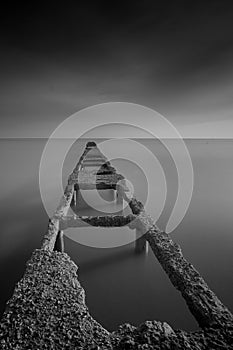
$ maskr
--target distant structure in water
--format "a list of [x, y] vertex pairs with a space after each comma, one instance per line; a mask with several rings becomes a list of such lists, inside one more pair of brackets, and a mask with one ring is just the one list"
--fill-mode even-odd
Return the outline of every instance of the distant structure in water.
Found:
[[[68, 215], [64, 217], [64, 215], [60, 221], [60, 231], [69, 227], [84, 227], [88, 224], [93, 226], [106, 227], [120, 227], [128, 225], [130, 228], [134, 228], [129, 224], [134, 220], [134, 215], [124, 215], [123, 208], [123, 192], [125, 193], [129, 192], [124, 176], [117, 173], [115, 168], [111, 164], [108, 159], [104, 156], [97, 146], [96, 143], [91, 141], [86, 144], [86, 147], [71, 175], [74, 186], [73, 195], [70, 206], [75, 214], [70, 216]], [[79, 216], [79, 214], [84, 205], [80, 190], [93, 190], [96, 189], [101, 193], [102, 197], [105, 197], [104, 192], [109, 192], [113, 200], [115, 199], [117, 206], [117, 215], [101, 215], [102, 213], [95, 210], [94, 213], [92, 207], [88, 208], [92, 215]], [[135, 251], [138, 252], [146, 251], [148, 247], [146, 240], [143, 236], [143, 232], [137, 226], [136, 231]], [[63, 237], [62, 232], [60, 232], [56, 244], [56, 250], [64, 250]]]

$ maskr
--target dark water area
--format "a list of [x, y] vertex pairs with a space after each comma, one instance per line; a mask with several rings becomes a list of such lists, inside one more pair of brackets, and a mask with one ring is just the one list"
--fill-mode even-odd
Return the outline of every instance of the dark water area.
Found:
[[[135, 255], [133, 242], [118, 247], [108, 248], [95, 248], [78, 243], [65, 236], [65, 249], [79, 267], [79, 278], [86, 292], [86, 301], [91, 314], [109, 330], [113, 330], [120, 324], [127, 322], [138, 325], [144, 321], [153, 319], [167, 321], [172, 327], [190, 330], [196, 329], [197, 325], [181, 296], [171, 284], [167, 276], [150, 250], [147, 255]], [[194, 172], [194, 187], [192, 199], [188, 210], [182, 222], [171, 234], [174, 241], [180, 244], [184, 255], [199, 271], [211, 288], [228, 308], [233, 312], [233, 256], [232, 252], [233, 242], [233, 142], [229, 140], [185, 140], [186, 144], [191, 156]], [[5, 302], [11, 297], [15, 284], [23, 276], [26, 261], [30, 258], [33, 249], [39, 248], [48, 223], [48, 217], [41, 200], [39, 186], [39, 164], [46, 140], [41, 139], [0, 140], [1, 177], [0, 250], [0, 313], [4, 311]], [[169, 154], [156, 140], [144, 139], [138, 141], [155, 153], [163, 168], [167, 182], [167, 195], [165, 207], [158, 221], [159, 227], [164, 228], [175, 201], [177, 193], [177, 178], [176, 169]], [[63, 171], [64, 183], [83, 150], [86, 140], [81, 140], [74, 145], [66, 158]], [[146, 193], [146, 180], [138, 180], [137, 173], [129, 165], [124, 175], [132, 178], [137, 196], [140, 200]], [[157, 180], [155, 175], [154, 187], [150, 189], [155, 195], [154, 207], [150, 208], [151, 212], [156, 209]], [[116, 167], [123, 171], [125, 163], [119, 161]], [[126, 229], [121, 228], [121, 237]]]

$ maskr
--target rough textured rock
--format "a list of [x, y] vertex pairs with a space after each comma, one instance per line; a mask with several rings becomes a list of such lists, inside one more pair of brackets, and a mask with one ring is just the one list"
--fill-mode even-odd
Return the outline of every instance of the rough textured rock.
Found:
[[59, 224], [61, 219], [66, 216], [72, 201], [74, 191], [74, 187], [71, 178], [71, 176], [68, 181], [68, 184], [65, 189], [64, 194], [59, 204], [53, 217], [49, 220], [49, 224], [47, 232], [44, 237], [42, 244], [42, 249], [53, 251], [57, 236], [59, 229]]
[[13, 297], [7, 302], [6, 311], [0, 325], [0, 339], [1, 349], [86, 349], [90, 349], [93, 345], [109, 346], [110, 342], [109, 337], [109, 333], [92, 318], [89, 313], [85, 304], [85, 294], [77, 278], [77, 267], [65, 253], [51, 252], [44, 250], [36, 250], [33, 254], [31, 259], [28, 263], [24, 277], [16, 286]]
[[74, 177], [74, 181], [78, 183], [80, 189], [84, 189], [82, 190], [88, 189], [88, 190], [97, 188], [98, 189], [116, 189], [116, 186], [118, 182], [124, 179], [125, 178], [121, 175], [116, 173], [112, 173], [112, 172], [108, 174], [104, 173], [98, 174], [97, 175], [95, 171], [90, 172], [92, 171], [81, 170], [78, 175]]
[[[98, 148], [95, 142], [88, 142], [85, 149], [76, 166], [73, 172], [70, 177], [75, 185], [75, 190], [81, 189], [86, 190], [98, 188], [99, 190], [104, 189], [116, 189], [117, 183], [124, 179], [123, 175], [117, 174], [115, 169]], [[127, 190], [127, 188], [124, 189]]]
[[[4, 350], [17, 349], [111, 349], [119, 350], [124, 349], [191, 349], [196, 350], [201, 349], [233, 349], [233, 324], [229, 316], [228, 325], [223, 327], [216, 324], [211, 327], [206, 327], [194, 332], [187, 332], [179, 330], [173, 330], [166, 322], [148, 321], [137, 327], [127, 324], [121, 326], [114, 332], [110, 333], [92, 318], [85, 303], [85, 293], [77, 278], [77, 267], [66, 253], [52, 252], [40, 249], [34, 251], [32, 257], [29, 261], [24, 276], [16, 286], [13, 296], [7, 303], [5, 312], [0, 324], [0, 348]], [[203, 295], [199, 294], [200, 300]]]
[[145, 211], [142, 203], [133, 198], [131, 193], [126, 193], [123, 186], [116, 186], [119, 195], [127, 201], [133, 214], [126, 217], [113, 216], [108, 219], [105, 217], [87, 218], [86, 221], [95, 225], [107, 226], [125, 222], [131, 228], [140, 231], [143, 239], [148, 241], [152, 250], [173, 284], [180, 292], [201, 328], [195, 332], [187, 332], [180, 330], [173, 330], [166, 322], [148, 321], [137, 327], [127, 324], [121, 326], [114, 332], [110, 333], [92, 318], [85, 303], [85, 293], [78, 280], [77, 273], [77, 267], [67, 254], [55, 251], [61, 244], [57, 240], [62, 240], [61, 225], [65, 220], [70, 220], [66, 216], [73, 197], [77, 175], [81, 168], [82, 162], [90, 148], [96, 147], [95, 143], [89, 143], [70, 177], [62, 199], [54, 215], [49, 222], [48, 230], [42, 243], [42, 249], [35, 250], [27, 265], [26, 271], [23, 277], [16, 286], [13, 296], [7, 303], [5, 312], [0, 324], [0, 348], [4, 350], [47, 349], [113, 349], [117, 350], [124, 349], [169, 349], [218, 350], [233, 349], [233, 317], [231, 313], [210, 289], [199, 273], [183, 256], [180, 247], [174, 243], [169, 235], [158, 228], [153, 220]]
[[67, 216], [61, 219], [60, 222], [60, 229], [64, 230], [68, 227], [83, 227], [87, 225], [89, 225], [97, 227], [119, 227], [123, 226], [128, 225], [135, 219], [135, 215], [129, 214], [131, 215], [123, 216], [118, 215], [100, 216], [71, 216]]
[[229, 324], [233, 324], [233, 316], [229, 310], [225, 307], [215, 294], [208, 286], [197, 270], [183, 256], [180, 246], [173, 242], [169, 234], [160, 230], [150, 216], [145, 213], [142, 203], [134, 199], [128, 202], [133, 213], [138, 214], [137, 219], [132, 222], [134, 226], [140, 225], [142, 231], [145, 232], [145, 238], [149, 243], [156, 257], [167, 274], [173, 285], [180, 291], [188, 306], [191, 312], [201, 327], [215, 327], [226, 329]]

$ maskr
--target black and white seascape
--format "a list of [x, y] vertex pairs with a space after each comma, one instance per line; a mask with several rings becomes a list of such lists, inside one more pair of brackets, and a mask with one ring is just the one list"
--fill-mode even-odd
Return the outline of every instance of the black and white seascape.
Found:
[[178, 2], [136, 1], [112, 2], [100, 1], [68, 4], [19, 4], [3, 11], [1, 22], [0, 141], [1, 178], [0, 251], [0, 349], [7, 349], [217, 349], [233, 349], [232, 213], [233, 203], [233, 79], [233, 7], [230, 1]]

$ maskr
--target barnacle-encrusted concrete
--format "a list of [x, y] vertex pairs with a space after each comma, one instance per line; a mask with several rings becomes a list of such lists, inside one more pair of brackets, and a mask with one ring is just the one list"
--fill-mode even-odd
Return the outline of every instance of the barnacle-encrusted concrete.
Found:
[[222, 303], [208, 286], [196, 269], [185, 259], [179, 246], [173, 242], [170, 236], [159, 229], [154, 221], [145, 211], [142, 203], [133, 198], [129, 191], [126, 193], [124, 187], [118, 184], [116, 189], [119, 195], [127, 201], [132, 211], [132, 215], [124, 217], [115, 216], [109, 217], [86, 218], [86, 222], [90, 224], [105, 226], [124, 223], [131, 228], [136, 228], [141, 234], [140, 240], [147, 240], [155, 255], [174, 286], [178, 289], [185, 300], [190, 311], [198, 322], [200, 329], [194, 332], [187, 332], [180, 330], [173, 330], [166, 322], [148, 321], [137, 327], [127, 324], [121, 326], [114, 332], [110, 333], [92, 318], [85, 303], [85, 293], [78, 280], [77, 267], [66, 253], [56, 251], [57, 247], [62, 246], [58, 240], [62, 239], [61, 227], [63, 223], [71, 220], [72, 225], [80, 222], [66, 217], [74, 193], [75, 177], [81, 168], [83, 160], [89, 148], [96, 147], [95, 143], [88, 143], [87, 147], [70, 177], [62, 199], [54, 215], [49, 222], [48, 230], [42, 243], [42, 248], [35, 250], [27, 265], [26, 272], [16, 287], [13, 295], [6, 305], [6, 309], [0, 324], [0, 349], [6, 350], [47, 349], [55, 350], [64, 349], [141, 349], [167, 349], [220, 350], [233, 349], [233, 315]]
[[131, 199], [129, 203], [133, 213], [138, 215], [136, 220], [132, 221], [134, 226], [140, 225], [142, 230], [145, 232], [144, 237], [149, 242], [150, 246], [161, 265], [167, 274], [174, 287], [178, 289], [181, 293], [186, 302], [189, 309], [197, 321], [200, 327], [215, 327], [227, 329], [230, 324], [233, 324], [233, 316], [231, 313], [222, 303], [208, 286], [197, 270], [184, 257], [180, 247], [178, 244], [174, 243], [169, 234], [160, 230], [150, 216], [146, 214], [141, 202], [140, 202], [135, 199]]
[[24, 277], [16, 286], [13, 297], [7, 304], [5, 313], [0, 325], [1, 349], [89, 349], [94, 344], [100, 344], [107, 347], [110, 344], [109, 333], [92, 318], [89, 313], [85, 304], [85, 294], [77, 278], [77, 267], [65, 253], [53, 252], [43, 250], [35, 250], [30, 260], [27, 264], [27, 268]]
[[[124, 176], [117, 174], [115, 169], [110, 163], [107, 159], [100, 151], [97, 146], [94, 142], [88, 142], [85, 149], [76, 166], [72, 174], [72, 180], [74, 184], [75, 190], [82, 189], [80, 190], [100, 189], [116, 189], [117, 183], [122, 180], [124, 180]], [[127, 190], [127, 188], [124, 189]]]
[[61, 219], [60, 222], [60, 229], [64, 230], [65, 229], [69, 227], [84, 227], [89, 225], [97, 227], [119, 227], [123, 226], [128, 225], [135, 219], [135, 215], [131, 214], [130, 215], [124, 216], [117, 215], [101, 216], [79, 216], [75, 215], [71, 216], [67, 216]]
[[[210, 291], [206, 285], [204, 290], [201, 282], [190, 275], [188, 268], [182, 286], [183, 295], [190, 292], [196, 294], [193, 300], [199, 309], [206, 312], [209, 321], [209, 310], [213, 309], [213, 319], [218, 322], [210, 322], [195, 332], [187, 332], [179, 330], [173, 330], [166, 322], [148, 321], [137, 327], [127, 324], [121, 326], [111, 334], [92, 318], [85, 303], [85, 293], [78, 280], [77, 273], [77, 267], [67, 254], [38, 248], [33, 254], [27, 265], [26, 271], [23, 277], [16, 286], [13, 296], [7, 303], [5, 312], [0, 324], [0, 348], [4, 350], [19, 349], [17, 350], [34, 349], [120, 349], [191, 349], [195, 350], [202, 349], [233, 349], [233, 319], [229, 311], [221, 304], [219, 308], [217, 297]], [[170, 247], [161, 248], [161, 257], [169, 266], [173, 266], [174, 280], [183, 267], [179, 265], [180, 261], [170, 257], [165, 251]], [[205, 297], [206, 293], [211, 296], [208, 301]], [[165, 253], [163, 257], [163, 248]], [[176, 282], [179, 284], [179, 278]]]

